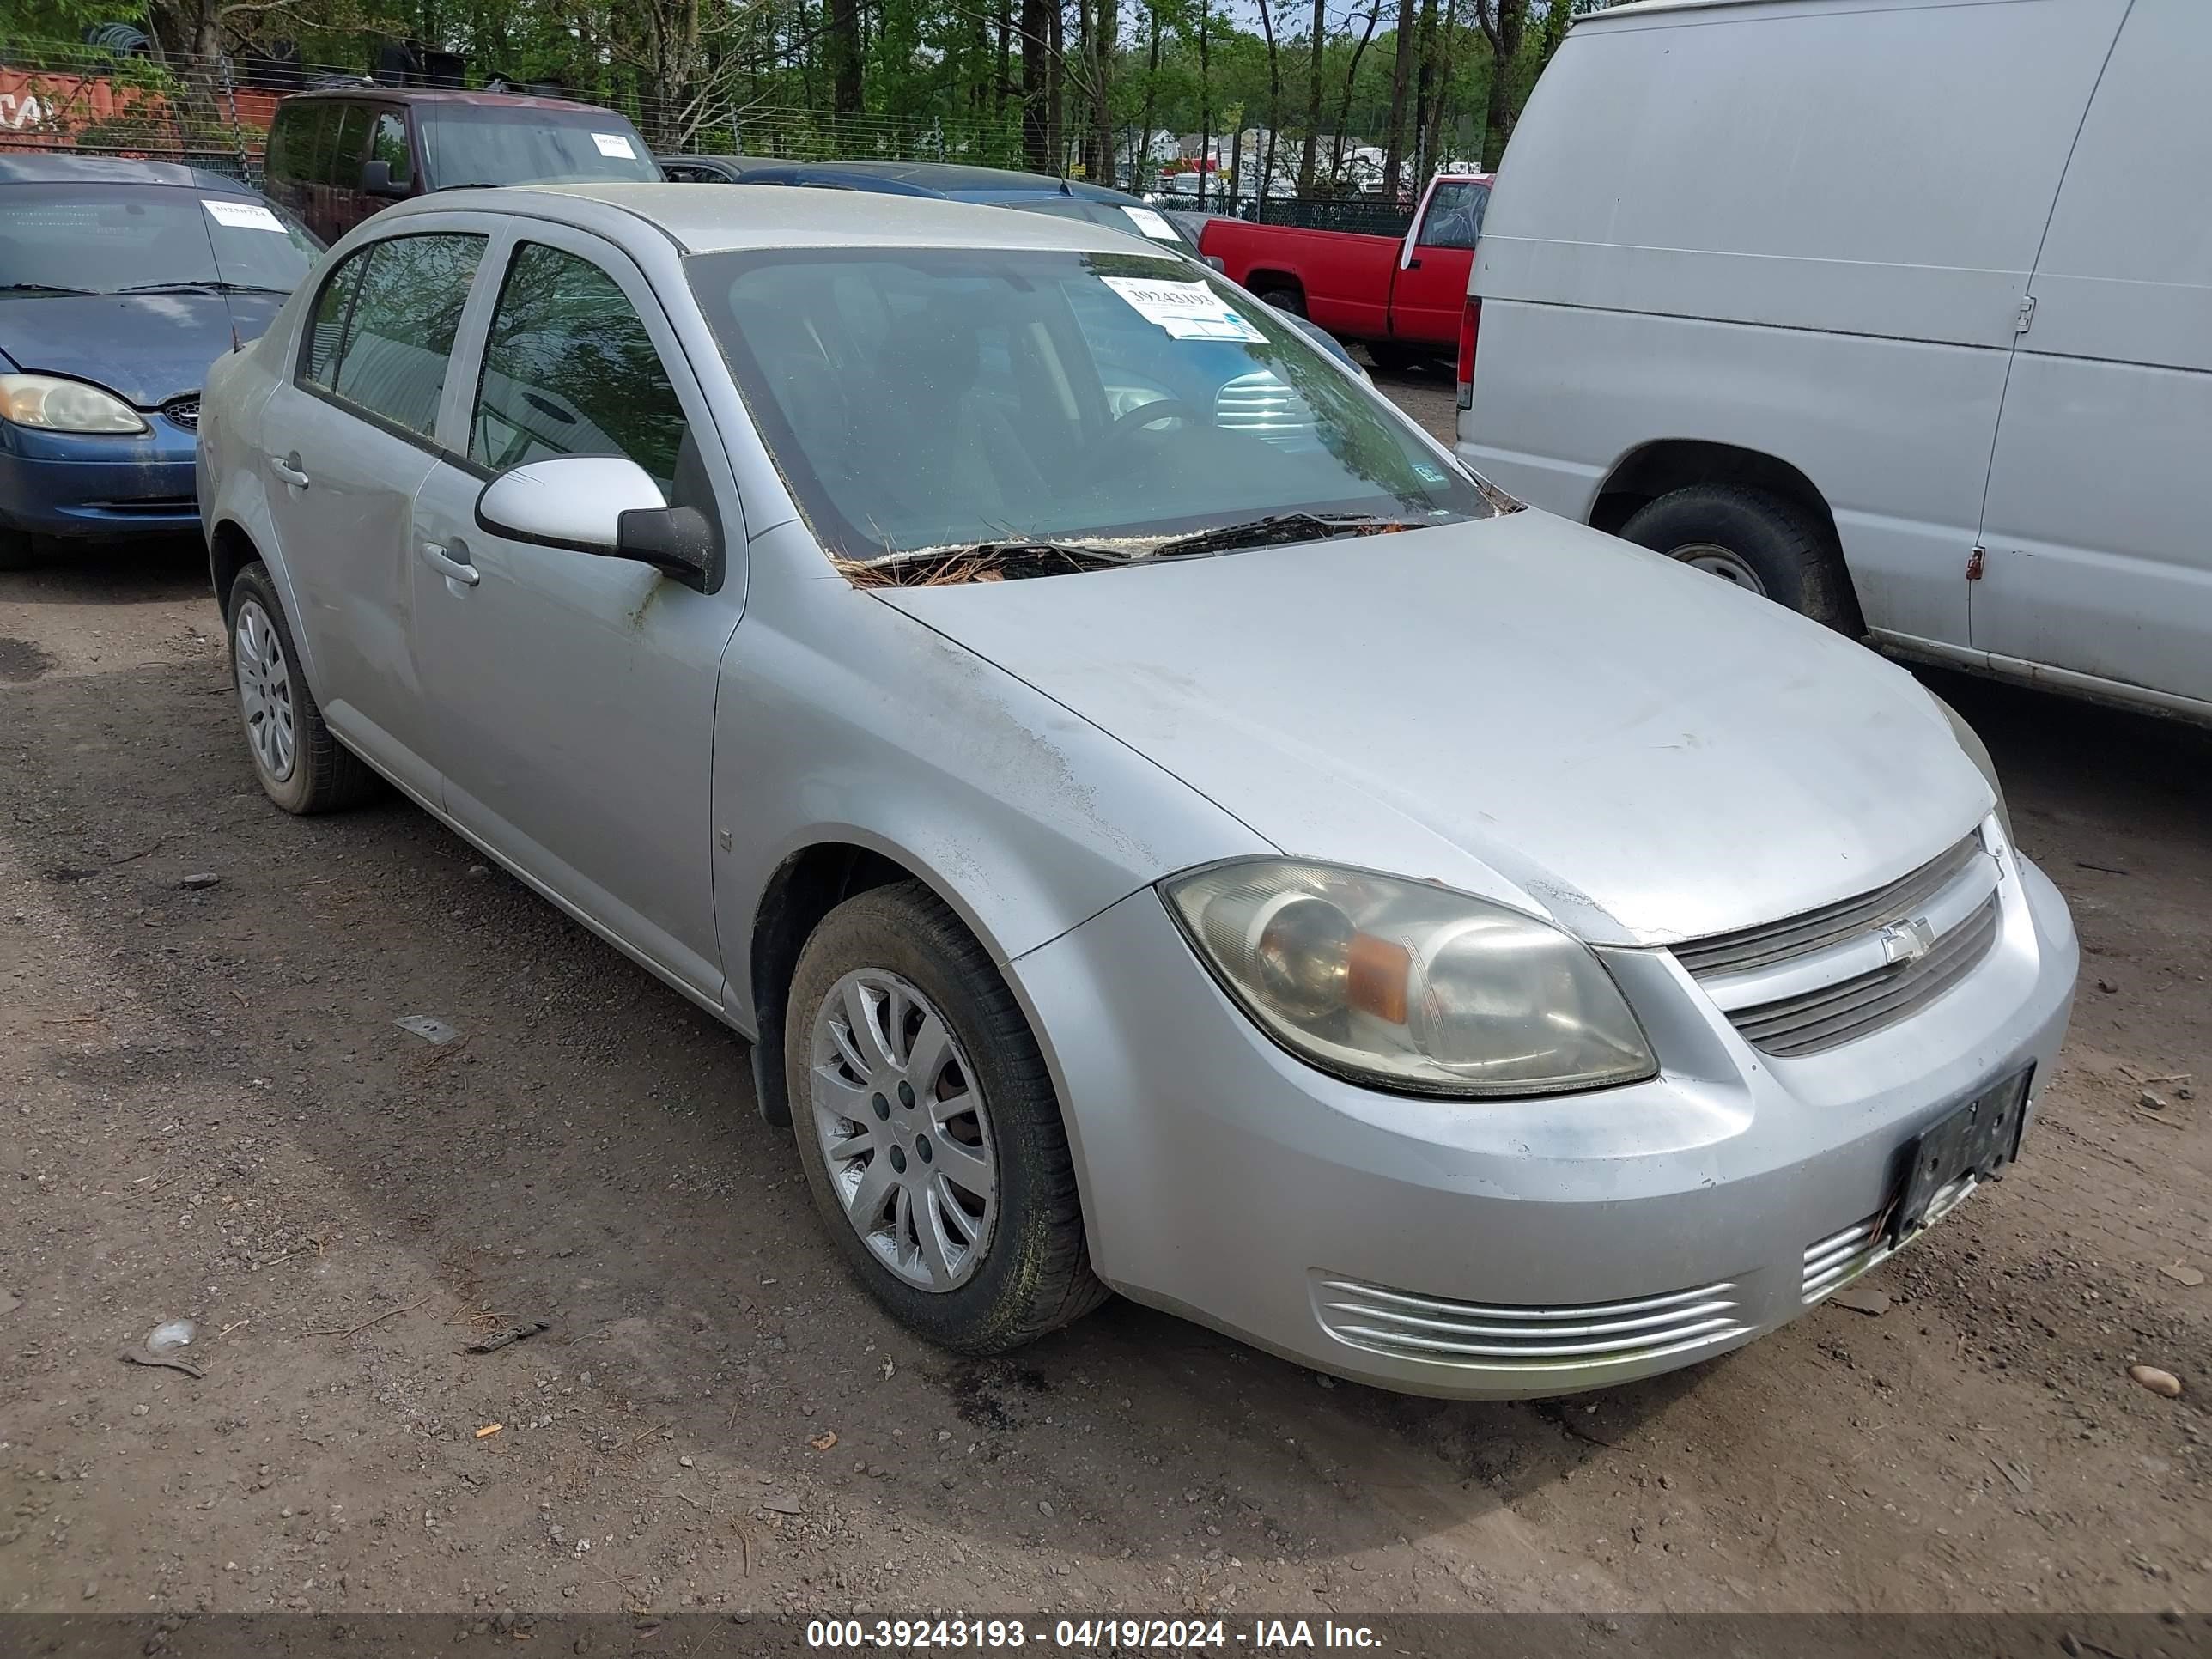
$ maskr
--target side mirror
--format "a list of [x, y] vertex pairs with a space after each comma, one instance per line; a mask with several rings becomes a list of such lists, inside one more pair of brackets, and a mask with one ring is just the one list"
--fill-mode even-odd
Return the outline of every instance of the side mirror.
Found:
[[659, 485], [635, 463], [624, 457], [569, 456], [529, 463], [501, 474], [486, 485], [477, 499], [474, 515], [480, 529], [515, 541], [646, 563], [696, 591], [712, 592], [720, 586], [725, 556], [714, 526], [698, 508], [667, 506]]
[[1217, 272], [1225, 274], [1226, 269], [1225, 260], [1223, 257], [1201, 253], [1200, 258], [1206, 264]]
[[406, 187], [392, 181], [390, 162], [380, 157], [363, 162], [362, 175], [362, 188], [364, 193], [374, 196], [390, 198], [404, 198], [407, 193]]

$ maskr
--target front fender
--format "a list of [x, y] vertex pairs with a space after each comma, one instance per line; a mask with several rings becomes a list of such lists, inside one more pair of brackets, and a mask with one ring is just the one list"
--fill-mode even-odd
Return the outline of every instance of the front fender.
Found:
[[[858, 846], [891, 860], [933, 887], [1000, 963], [1010, 961], [1161, 877], [1212, 860], [1275, 850], [1253, 831], [1144, 757], [1018, 678], [834, 574], [800, 524], [767, 533], [753, 544], [754, 587], [719, 675], [714, 765], [717, 927], [734, 1018], [750, 1030], [758, 988], [752, 984], [753, 936], [771, 880], [792, 857], [823, 842]], [[795, 562], [765, 545], [785, 538], [805, 544], [807, 560]]]

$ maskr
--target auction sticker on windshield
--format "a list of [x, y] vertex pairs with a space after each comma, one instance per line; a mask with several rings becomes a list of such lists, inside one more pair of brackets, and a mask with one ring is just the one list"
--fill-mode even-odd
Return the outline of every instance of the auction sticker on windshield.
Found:
[[635, 160], [635, 150], [626, 135], [593, 132], [592, 137], [599, 153], [605, 157]]
[[1265, 343], [1267, 337], [1204, 283], [1182, 283], [1107, 276], [1100, 280], [1134, 309], [1175, 339], [1228, 340]]
[[267, 206], [255, 203], [202, 198], [204, 209], [219, 223], [228, 228], [256, 229], [285, 234], [285, 226]]
[[1161, 215], [1148, 207], [1124, 205], [1122, 210], [1142, 234], [1150, 238], [1172, 242], [1180, 242], [1180, 239], [1171, 224]]

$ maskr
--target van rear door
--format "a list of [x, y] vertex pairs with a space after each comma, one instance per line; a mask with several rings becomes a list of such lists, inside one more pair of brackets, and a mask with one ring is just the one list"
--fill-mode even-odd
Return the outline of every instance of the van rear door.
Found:
[[2031, 286], [2032, 306], [2014, 349], [1984, 509], [1982, 579], [1971, 584], [1971, 644], [1979, 652], [2191, 701], [2212, 714], [2212, 536], [2205, 530], [2206, 455], [2212, 441], [2212, 236], [2206, 233], [2203, 196], [2212, 174], [2212, 104], [2203, 96], [2202, 67], [2212, 58], [2212, 10], [2169, 3], [2135, 5], [2107, 63], [2070, 159]]

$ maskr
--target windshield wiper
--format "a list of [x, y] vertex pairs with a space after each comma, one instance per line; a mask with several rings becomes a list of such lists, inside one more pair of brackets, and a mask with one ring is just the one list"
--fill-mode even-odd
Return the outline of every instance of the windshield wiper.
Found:
[[837, 568], [857, 586], [866, 587], [937, 586], [976, 580], [1057, 574], [1146, 562], [1149, 550], [1142, 544], [1127, 548], [1070, 540], [1014, 538], [912, 550], [872, 559], [838, 559]]
[[1425, 527], [1416, 521], [1365, 515], [1334, 515], [1292, 511], [1215, 528], [1159, 543], [1152, 551], [1147, 561], [1198, 556], [1249, 548], [1325, 539], [1340, 536], [1379, 534]]
[[112, 291], [120, 295], [191, 291], [289, 293], [289, 289], [264, 285], [234, 283], [220, 279], [200, 279], [164, 282], [131, 285]]
[[100, 291], [88, 289], [34, 282], [0, 283], [0, 292], [30, 292], [61, 295], [94, 295]]

